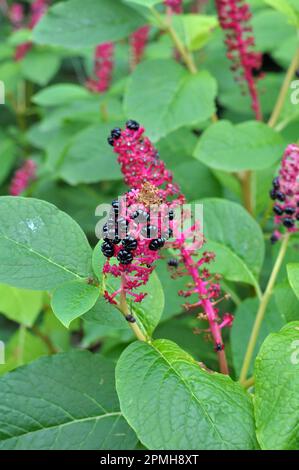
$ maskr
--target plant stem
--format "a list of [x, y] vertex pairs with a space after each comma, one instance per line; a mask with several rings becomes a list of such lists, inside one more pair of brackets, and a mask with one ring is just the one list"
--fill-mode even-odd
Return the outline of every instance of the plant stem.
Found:
[[37, 336], [44, 342], [48, 349], [50, 354], [54, 354], [59, 352], [57, 348], [54, 345], [49, 337], [41, 332], [38, 327], [34, 326], [32, 326], [32, 330], [35, 334]]
[[[131, 314], [130, 313], [126, 298], [126, 294], [124, 289], [122, 289], [120, 295], [120, 302], [118, 306], [117, 307], [120, 312], [126, 317]], [[148, 340], [139, 327], [136, 321], [134, 323], [130, 322], [128, 322], [131, 328], [138, 340], [145, 342], [149, 341]], [[122, 286], [125, 282], [122, 276]]]
[[244, 360], [240, 376], [240, 382], [244, 383], [246, 379], [253, 355], [259, 334], [262, 322], [264, 318], [267, 307], [270, 300], [275, 283], [283, 261], [287, 250], [288, 244], [290, 237], [290, 233], [287, 233], [283, 238], [279, 252], [271, 274], [265, 291], [262, 298], [251, 334]]
[[189, 71], [193, 74], [197, 74], [197, 68], [194, 62], [192, 54], [188, 50], [184, 45], [169, 21], [164, 21], [162, 17], [154, 7], [152, 6], [151, 11], [156, 20], [160, 24], [161, 28], [167, 32], [171, 38], [176, 48], [179, 52], [187, 67]]
[[245, 389], [247, 389], [253, 386], [255, 382], [255, 381], [254, 377], [252, 377], [248, 379], [243, 382], [242, 384]]
[[269, 121], [268, 124], [271, 127], [275, 127], [277, 123], [279, 117], [287, 95], [289, 88], [290, 84], [298, 66], [299, 66], [299, 46], [296, 50], [295, 54], [289, 67], [282, 86], [275, 106]]

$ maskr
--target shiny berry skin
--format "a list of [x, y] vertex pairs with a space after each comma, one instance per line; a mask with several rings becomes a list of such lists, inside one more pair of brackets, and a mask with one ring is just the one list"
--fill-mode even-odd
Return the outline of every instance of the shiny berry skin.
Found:
[[136, 321], [136, 320], [133, 315], [129, 314], [125, 316], [125, 319], [130, 323], [135, 323]]
[[288, 218], [284, 218], [283, 221], [283, 225], [288, 228], [292, 228], [294, 225], [294, 221], [290, 218], [286, 217]]
[[161, 238], [157, 238], [159, 239], [153, 239], [149, 244], [149, 249], [153, 251], [157, 251], [164, 246], [165, 243], [165, 239]]
[[171, 209], [170, 208], [168, 215], [169, 220], [172, 221], [174, 218], [174, 211]]
[[111, 204], [113, 208], [113, 209], [117, 209], [118, 211], [119, 207], [119, 200], [115, 199], [117, 200], [113, 200]]
[[111, 132], [111, 137], [114, 139], [119, 139], [121, 135], [121, 129], [119, 128], [114, 128]]
[[215, 351], [218, 352], [222, 351], [223, 349], [224, 351], [224, 345], [220, 343], [217, 343], [215, 347]]
[[284, 211], [287, 215], [293, 215], [295, 212], [295, 208], [291, 207], [286, 207], [285, 206]]
[[131, 251], [136, 249], [138, 244], [137, 245], [137, 240], [132, 237], [126, 237], [126, 238], [122, 240], [122, 244], [126, 250]]
[[278, 240], [278, 237], [274, 234], [272, 234], [270, 238], [270, 240], [271, 244], [275, 244]]
[[177, 268], [179, 264], [178, 260], [174, 259], [169, 259], [168, 262], [168, 266]]
[[273, 211], [276, 215], [280, 216], [282, 215], [284, 211], [282, 210], [280, 206], [276, 205], [274, 205], [273, 210]]
[[117, 256], [117, 258], [120, 263], [121, 264], [125, 265], [130, 264], [133, 260], [133, 255], [128, 251], [124, 249], [120, 250]]
[[285, 196], [281, 191], [277, 191], [276, 194], [276, 198], [280, 201], [282, 202], [285, 201]]
[[274, 189], [279, 189], [280, 186], [279, 182], [279, 178], [277, 177], [273, 179], [272, 184]]
[[134, 212], [131, 217], [132, 217], [133, 220], [138, 219], [137, 222], [146, 222], [148, 220], [149, 216], [149, 215], [146, 211], [140, 210], [138, 210]]
[[109, 145], [114, 146], [114, 141], [113, 137], [108, 137], [107, 141]]
[[105, 241], [101, 246], [102, 253], [103, 253], [105, 257], [109, 258], [113, 256], [114, 254], [114, 248], [112, 244], [108, 241]]
[[272, 189], [269, 194], [271, 199], [274, 200], [277, 198], [277, 194], [276, 190]]
[[126, 123], [126, 127], [131, 130], [137, 131], [139, 128], [140, 127], [139, 123], [138, 123], [134, 120], [128, 120]]

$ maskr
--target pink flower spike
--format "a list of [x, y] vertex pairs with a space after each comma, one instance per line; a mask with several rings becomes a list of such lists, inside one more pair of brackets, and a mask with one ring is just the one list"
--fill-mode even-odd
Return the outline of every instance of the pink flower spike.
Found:
[[148, 25], [144, 25], [146, 26], [141, 27], [132, 34], [130, 38], [131, 50], [131, 61], [132, 69], [133, 69], [139, 64], [143, 57], [146, 46], [147, 45], [150, 28]]
[[87, 80], [86, 85], [87, 88], [96, 93], [103, 93], [108, 90], [112, 79], [112, 74], [114, 66], [113, 56], [114, 54], [114, 44], [111, 42], [107, 42], [101, 44], [97, 46], [95, 50], [94, 65], [94, 77]]
[[169, 7], [170, 11], [175, 14], [179, 14], [183, 12], [182, 11], [183, 7], [182, 6], [183, 0], [164, 0], [164, 2], [165, 6]]
[[21, 28], [23, 24], [24, 16], [24, 9], [22, 4], [18, 3], [14, 3], [11, 7], [9, 11], [9, 19], [15, 31]]
[[10, 195], [14, 196], [18, 196], [25, 191], [31, 182], [35, 179], [36, 175], [36, 163], [32, 160], [27, 160], [24, 164], [20, 169], [16, 171], [11, 182], [9, 191]]

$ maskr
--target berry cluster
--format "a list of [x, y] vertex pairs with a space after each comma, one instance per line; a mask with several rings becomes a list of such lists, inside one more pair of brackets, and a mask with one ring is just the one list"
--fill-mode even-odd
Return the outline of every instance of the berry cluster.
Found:
[[[273, 207], [273, 211], [275, 215], [275, 224], [279, 226], [283, 226], [290, 232], [297, 231], [299, 216], [299, 146], [291, 143], [287, 148], [284, 154], [279, 174], [272, 182], [272, 188], [270, 192], [270, 196], [275, 202]], [[271, 238], [272, 243], [275, 243], [281, 236], [279, 231], [275, 230]]]
[[[262, 64], [262, 55], [252, 50], [255, 43], [251, 27], [249, 23], [251, 16], [249, 5], [242, 0], [215, 0], [220, 24], [222, 29], [227, 32], [225, 41], [227, 49], [227, 58], [232, 61], [231, 69], [236, 75], [236, 80], [241, 84], [245, 81], [247, 85], [252, 102], [252, 108], [255, 113], [257, 119], [261, 121], [262, 117], [260, 104], [254, 76], [254, 72], [260, 69]], [[241, 73], [237, 74], [238, 70]]]
[[148, 25], [145, 25], [136, 30], [131, 36], [130, 38], [131, 50], [131, 64], [133, 70], [139, 63], [142, 60], [146, 46], [147, 45], [150, 28]]
[[12, 179], [9, 191], [10, 195], [15, 196], [20, 195], [36, 177], [36, 165], [34, 161], [29, 159], [25, 162], [21, 168], [17, 170]]
[[91, 78], [87, 80], [86, 85], [91, 91], [98, 93], [102, 93], [106, 91], [109, 87], [111, 82], [114, 65], [113, 57], [114, 53], [114, 43], [110, 42], [106, 42], [97, 46], [95, 50], [94, 72], [95, 78]]

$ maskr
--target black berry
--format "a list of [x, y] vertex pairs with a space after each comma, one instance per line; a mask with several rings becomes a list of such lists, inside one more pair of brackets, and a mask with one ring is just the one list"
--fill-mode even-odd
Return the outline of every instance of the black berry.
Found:
[[270, 240], [271, 244], [275, 244], [278, 240], [278, 237], [274, 234], [272, 234], [270, 238]]
[[125, 319], [130, 323], [135, 323], [136, 321], [136, 320], [133, 315], [129, 314], [125, 316]]
[[281, 191], [277, 191], [276, 193], [276, 197], [279, 201], [283, 202], [285, 200], [285, 196]]
[[294, 221], [290, 218], [286, 217], [288, 218], [284, 218], [283, 221], [283, 225], [288, 228], [292, 228], [294, 225]]
[[127, 249], [125, 250], [131, 251], [136, 249], [137, 247], [137, 240], [132, 237], [129, 236], [122, 240], [122, 245]]
[[109, 136], [111, 137], [108, 137], [107, 142], [108, 140], [109, 145], [114, 146], [114, 141], [113, 137]]
[[220, 343], [217, 343], [215, 347], [215, 351], [219, 352], [223, 350], [224, 350], [224, 345]]
[[102, 253], [103, 253], [105, 257], [109, 258], [113, 256], [114, 254], [114, 248], [112, 244], [108, 241], [105, 241], [101, 246]]
[[179, 263], [178, 260], [174, 259], [169, 259], [168, 262], [168, 266], [177, 268]]
[[157, 238], [159, 239], [153, 239], [149, 244], [149, 249], [153, 251], [157, 251], [164, 246], [165, 243], [165, 239], [161, 238]]
[[138, 219], [138, 222], [146, 222], [148, 220], [149, 216], [149, 214], [145, 211], [142, 210], [138, 210], [134, 212], [131, 217], [133, 218], [131, 219]]
[[279, 205], [274, 205], [273, 210], [273, 211], [276, 215], [281, 216], [283, 213], [283, 211]]
[[111, 137], [114, 139], [119, 139], [121, 135], [121, 129], [119, 128], [114, 128], [111, 132]]
[[277, 198], [277, 194], [276, 190], [272, 189], [269, 194], [271, 199], [274, 200]]
[[285, 206], [284, 211], [287, 215], [293, 215], [295, 212], [295, 208], [291, 207], [286, 207]]
[[134, 120], [129, 120], [126, 122], [126, 126], [128, 129], [137, 131], [139, 128], [140, 127], [138, 123]]
[[279, 178], [277, 177], [275, 178], [274, 178], [272, 182], [274, 189], [279, 189], [280, 185], [279, 182]]
[[119, 251], [117, 258], [120, 263], [125, 265], [130, 264], [133, 260], [133, 255], [128, 251], [124, 249], [123, 249]]
[[174, 218], [174, 211], [171, 209], [170, 208], [168, 215], [170, 221], [172, 221]]

